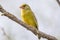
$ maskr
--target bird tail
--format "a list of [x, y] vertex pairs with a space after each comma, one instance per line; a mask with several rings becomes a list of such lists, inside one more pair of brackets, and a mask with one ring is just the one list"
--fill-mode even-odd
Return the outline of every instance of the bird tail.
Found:
[[37, 33], [38, 40], [40, 40], [41, 36], [40, 37]]
[[[40, 40], [41, 36], [38, 35], [40, 34], [37, 34], [38, 40]], [[36, 27], [38, 31], [38, 27], [36, 25]]]

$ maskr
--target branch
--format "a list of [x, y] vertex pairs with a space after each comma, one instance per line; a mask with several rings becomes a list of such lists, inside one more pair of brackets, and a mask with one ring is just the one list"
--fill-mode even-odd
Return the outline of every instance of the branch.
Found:
[[4, 10], [0, 4], [0, 12], [4, 13], [1, 15], [4, 16], [5, 16], [19, 24], [26, 28], [28, 30], [29, 30], [36, 35], [37, 33], [38, 35], [39, 36], [45, 38], [49, 40], [58, 40], [56, 38], [50, 35], [49, 35], [37, 30], [38, 29], [34, 28], [33, 27], [28, 25], [20, 20], [16, 17], [10, 13]]
[[60, 1], [58, 0], [56, 0], [59, 5], [60, 7]]

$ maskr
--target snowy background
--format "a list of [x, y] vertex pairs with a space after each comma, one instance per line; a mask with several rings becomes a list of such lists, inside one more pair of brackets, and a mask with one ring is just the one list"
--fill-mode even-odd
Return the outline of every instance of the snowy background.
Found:
[[[2, 5], [4, 9], [16, 16], [17, 18], [21, 19], [20, 15], [20, 11], [19, 6], [24, 3], [29, 4], [32, 10], [35, 14], [38, 21], [39, 29], [39, 30], [48, 34], [51, 35], [55, 36], [58, 40], [60, 40], [60, 8], [57, 2], [55, 1], [57, 0], [0, 0], [0, 5]], [[4, 16], [0, 16], [0, 40], [8, 40], [6, 36], [4, 36], [2, 31], [1, 28], [5, 28], [4, 29], [7, 34], [8, 35], [10, 35], [8, 36], [12, 39], [10, 40], [38, 40], [38, 38], [31, 32], [20, 25], [15, 22]], [[45, 39], [40, 39], [43, 40], [47, 40]]]

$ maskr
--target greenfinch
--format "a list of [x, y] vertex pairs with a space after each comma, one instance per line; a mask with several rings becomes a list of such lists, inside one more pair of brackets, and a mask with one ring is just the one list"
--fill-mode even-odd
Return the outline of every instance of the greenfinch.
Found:
[[[21, 12], [21, 18], [23, 22], [37, 29], [38, 31], [38, 27], [37, 20], [33, 12], [28, 4], [23, 4], [20, 6]], [[39, 36], [38, 38], [40, 39]]]

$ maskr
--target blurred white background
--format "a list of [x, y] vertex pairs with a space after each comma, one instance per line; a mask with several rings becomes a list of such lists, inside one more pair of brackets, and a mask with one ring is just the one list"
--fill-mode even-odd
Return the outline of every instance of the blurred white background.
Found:
[[[17, 17], [17, 18], [21, 19], [20, 15], [20, 11], [19, 6], [24, 3], [29, 4], [32, 10], [35, 14], [38, 21], [39, 29], [39, 30], [48, 34], [54, 36], [59, 40], [60, 40], [60, 8], [57, 2], [55, 1], [57, 0], [0, 0], [0, 5], [2, 5], [5, 10], [11, 13]], [[1, 28], [5, 28], [4, 29], [7, 34], [8, 35], [10, 35], [8, 36], [12, 39], [10, 40], [38, 40], [38, 38], [31, 32], [20, 25], [15, 22], [4, 16], [0, 16], [0, 40], [8, 40], [6, 36], [4, 36], [2, 31]], [[40, 39], [43, 40], [47, 40], [45, 39]]]

